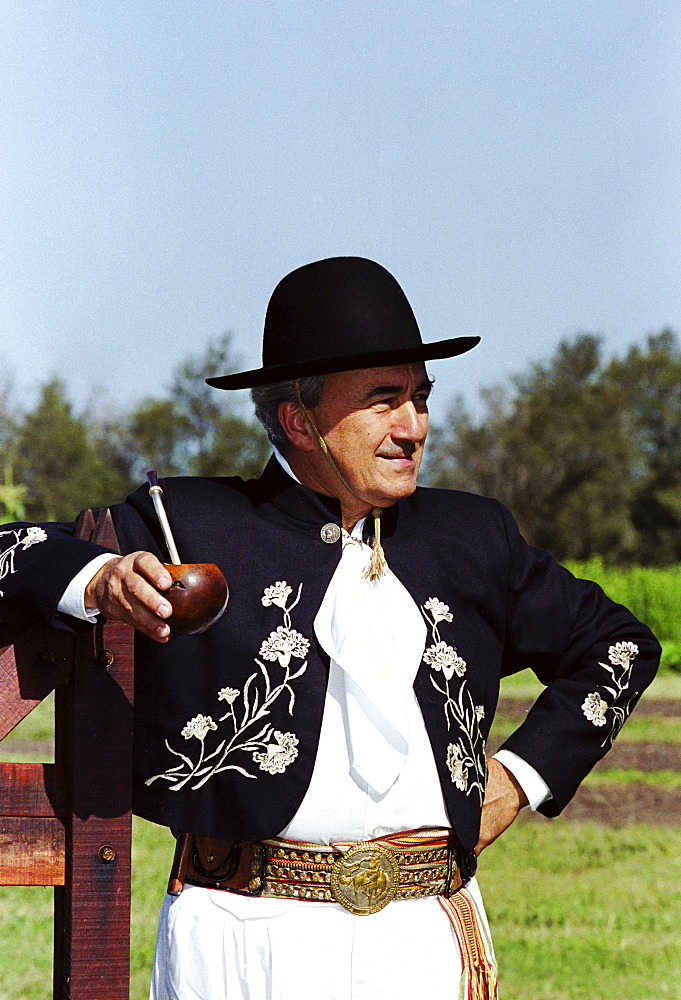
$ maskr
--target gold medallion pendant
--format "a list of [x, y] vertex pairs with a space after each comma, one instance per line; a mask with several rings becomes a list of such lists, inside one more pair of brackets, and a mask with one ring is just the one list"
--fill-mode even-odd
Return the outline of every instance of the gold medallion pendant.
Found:
[[367, 915], [377, 912], [385, 906], [394, 898], [398, 888], [400, 879], [399, 867], [395, 858], [389, 850], [377, 844], [363, 843], [356, 845], [343, 854], [334, 864], [331, 877], [331, 889], [334, 899], [346, 909], [356, 915]]

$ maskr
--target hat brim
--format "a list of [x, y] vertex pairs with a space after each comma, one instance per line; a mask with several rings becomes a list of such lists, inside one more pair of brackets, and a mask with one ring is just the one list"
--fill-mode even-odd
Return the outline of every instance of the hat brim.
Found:
[[416, 362], [448, 358], [458, 356], [470, 350], [481, 341], [479, 335], [453, 338], [432, 343], [411, 346], [388, 351], [384, 350], [333, 357], [328, 357], [259, 368], [254, 370], [206, 379], [207, 385], [222, 389], [244, 389], [298, 378], [378, 367], [385, 367]]

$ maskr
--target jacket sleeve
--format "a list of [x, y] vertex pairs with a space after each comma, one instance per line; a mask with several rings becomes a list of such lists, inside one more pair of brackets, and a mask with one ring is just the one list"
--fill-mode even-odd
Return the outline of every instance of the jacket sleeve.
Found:
[[651, 631], [624, 607], [611, 601], [597, 584], [577, 579], [547, 553], [524, 542], [510, 514], [503, 508], [510, 551], [506, 637], [502, 673], [506, 675], [530, 667], [546, 687], [529, 712], [527, 718], [503, 745], [533, 766], [548, 784], [553, 797], [538, 808], [548, 816], [559, 814], [573, 796], [579, 784], [612, 745], [626, 719], [658, 669], [661, 648]]
[[58, 612], [57, 607], [67, 585], [80, 569], [97, 555], [107, 551], [102, 546], [74, 538], [74, 525], [62, 523], [28, 524], [22, 522], [0, 526], [0, 645], [12, 642], [17, 633], [31, 625], [46, 625], [73, 632], [83, 627], [83, 623]]

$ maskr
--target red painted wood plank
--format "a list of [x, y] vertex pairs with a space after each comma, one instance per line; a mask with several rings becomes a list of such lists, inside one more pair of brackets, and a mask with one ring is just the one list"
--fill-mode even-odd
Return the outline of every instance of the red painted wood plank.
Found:
[[0, 885], [63, 885], [65, 880], [65, 830], [63, 821], [46, 817], [0, 817]]
[[5, 647], [0, 650], [0, 741], [47, 696], [58, 685], [66, 682], [73, 653], [73, 637], [47, 629], [35, 629], [21, 635], [12, 646]]
[[65, 769], [63, 765], [43, 763], [0, 763], [0, 817], [38, 816], [45, 817], [64, 817], [66, 812], [65, 797]]

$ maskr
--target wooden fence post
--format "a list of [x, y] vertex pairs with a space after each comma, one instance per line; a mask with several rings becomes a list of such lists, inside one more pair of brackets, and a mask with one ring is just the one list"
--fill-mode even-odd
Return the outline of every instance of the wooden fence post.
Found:
[[[7, 866], [0, 865], [1, 883], [55, 885], [54, 958], [53, 997], [57, 1000], [129, 1000], [129, 946], [133, 707], [133, 629], [120, 623], [104, 622], [74, 638], [43, 630], [38, 636], [23, 637], [0, 655], [0, 704], [4, 700], [6, 718], [0, 730], [0, 739], [55, 686], [55, 764], [0, 765], [0, 841], [14, 844]], [[110, 514], [106, 510], [95, 523], [89, 511], [79, 519], [79, 535], [118, 550]]]

